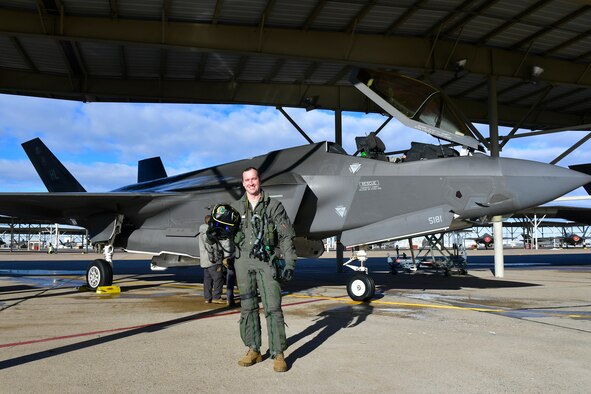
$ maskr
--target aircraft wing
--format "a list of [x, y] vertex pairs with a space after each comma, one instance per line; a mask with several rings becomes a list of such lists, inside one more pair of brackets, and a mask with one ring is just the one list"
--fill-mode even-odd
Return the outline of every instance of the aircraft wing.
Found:
[[527, 217], [531, 219], [535, 214], [539, 217], [545, 216], [545, 218], [560, 218], [571, 221], [588, 225], [591, 225], [591, 208], [564, 206], [539, 206], [524, 210], [520, 210], [511, 216], [513, 218], [523, 218]]
[[57, 222], [75, 224], [72, 220], [108, 212], [116, 212], [122, 208], [141, 207], [156, 198], [171, 196], [171, 194], [123, 193], [88, 193], [84, 192], [74, 193], [43, 193], [0, 193], [0, 214], [17, 217], [21, 219], [43, 219]]

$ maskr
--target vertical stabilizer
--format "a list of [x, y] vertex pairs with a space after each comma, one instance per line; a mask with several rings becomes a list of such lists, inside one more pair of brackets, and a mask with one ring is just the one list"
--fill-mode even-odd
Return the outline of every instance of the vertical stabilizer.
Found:
[[35, 138], [22, 144], [25, 151], [33, 165], [49, 192], [84, 192], [86, 191], [74, 177], [63, 165], [39, 138]]
[[138, 175], [137, 182], [140, 183], [150, 181], [157, 179], [166, 178], [167, 176], [165, 169], [160, 157], [154, 157], [145, 159], [138, 161]]

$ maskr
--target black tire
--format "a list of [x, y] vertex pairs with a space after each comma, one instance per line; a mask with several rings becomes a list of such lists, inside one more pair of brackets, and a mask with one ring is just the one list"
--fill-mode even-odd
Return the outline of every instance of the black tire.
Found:
[[113, 277], [112, 267], [111, 267], [110, 263], [103, 259], [95, 259], [88, 267], [86, 273], [86, 277], [87, 285], [90, 289], [95, 290], [101, 286], [108, 286], [112, 285]]
[[360, 301], [365, 302], [370, 300], [375, 294], [375, 281], [369, 275], [360, 273], [355, 273], [350, 279], [347, 286], [347, 290], [349, 297], [355, 301]]

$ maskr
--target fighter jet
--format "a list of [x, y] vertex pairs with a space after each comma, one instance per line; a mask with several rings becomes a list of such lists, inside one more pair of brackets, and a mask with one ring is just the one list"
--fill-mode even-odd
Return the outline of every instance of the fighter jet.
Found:
[[[464, 228], [483, 218], [505, 214], [545, 203], [591, 181], [591, 176], [553, 165], [524, 160], [490, 157], [479, 153], [463, 156], [443, 151], [442, 157], [392, 162], [381, 152], [382, 144], [366, 144], [366, 157], [351, 156], [335, 143], [323, 142], [274, 151], [260, 156], [178, 175], [168, 176], [158, 157], [139, 162], [138, 182], [106, 193], [88, 193], [38, 138], [22, 144], [47, 187], [49, 193], [0, 193], [0, 213], [21, 218], [44, 219], [81, 226], [87, 229], [92, 242], [105, 245], [105, 258], [91, 262], [87, 271], [88, 287], [95, 288], [112, 283], [112, 253], [114, 248], [151, 254], [153, 269], [199, 264], [198, 228], [214, 204], [234, 201], [242, 195], [241, 178], [243, 169], [253, 166], [258, 168], [264, 190], [282, 202], [295, 228], [297, 254], [301, 257], [318, 257], [324, 250], [322, 239], [338, 235], [345, 246], [358, 246]], [[417, 82], [427, 94], [427, 105], [418, 101], [419, 110], [399, 107], [391, 112], [410, 120], [410, 125], [472, 149], [478, 145], [466, 126], [456, 127], [457, 123], [445, 117], [450, 114], [441, 96], [437, 97], [438, 106], [428, 105], [435, 96], [418, 81], [404, 77], [403, 95]], [[369, 300], [375, 292], [374, 282], [362, 264], [348, 282], [348, 293], [355, 300]], [[370, 88], [389, 83], [390, 75], [372, 74], [359, 83]], [[395, 102], [395, 96], [387, 98], [381, 92], [385, 107]], [[397, 93], [391, 83], [388, 90]]]
[[567, 233], [561, 240], [565, 245], [576, 246], [583, 244], [585, 238], [576, 234], [572, 233]]
[[484, 245], [485, 249], [487, 249], [494, 243], [494, 239], [492, 235], [486, 233], [483, 235], [473, 239], [477, 245], [481, 244]]
[[[584, 244], [585, 237], [574, 233], [568, 233], [565, 231], [563, 231], [563, 236], [559, 237], [538, 237], [536, 241], [540, 244], [545, 244], [551, 246], [563, 246], [567, 248], [571, 246], [575, 247]], [[531, 235], [527, 234], [522, 234], [522, 237], [525, 243], [531, 245], [533, 242]]]

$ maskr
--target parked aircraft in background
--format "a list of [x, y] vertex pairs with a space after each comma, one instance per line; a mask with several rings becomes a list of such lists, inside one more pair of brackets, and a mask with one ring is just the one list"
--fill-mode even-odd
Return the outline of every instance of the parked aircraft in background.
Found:
[[584, 244], [585, 238], [576, 234], [572, 233], [567, 233], [561, 240], [565, 245], [576, 246]]
[[483, 235], [473, 239], [476, 245], [482, 244], [485, 248], [486, 249], [488, 249], [494, 243], [494, 239], [492, 235], [486, 233]]
[[[22, 144], [50, 193], [0, 193], [0, 214], [36, 219], [40, 218], [86, 227], [92, 242], [104, 244], [105, 258], [93, 261], [87, 271], [87, 283], [92, 288], [112, 284], [112, 248], [152, 254], [152, 267], [160, 268], [199, 264], [198, 228], [204, 217], [216, 203], [234, 201], [242, 195], [241, 182], [242, 170], [250, 166], [259, 168], [263, 188], [272, 196], [281, 200], [295, 228], [297, 254], [302, 257], [318, 257], [324, 250], [322, 239], [338, 235], [345, 246], [357, 246], [465, 228], [492, 216], [506, 214], [548, 202], [591, 181], [591, 176], [550, 164], [507, 158], [493, 158], [479, 153], [469, 156], [459, 156], [455, 151], [439, 149], [440, 156], [409, 155], [416, 159], [398, 163], [390, 162], [384, 154], [383, 144], [373, 133], [364, 144], [365, 158], [348, 155], [338, 144], [323, 142], [274, 151], [264, 155], [174, 176], [167, 176], [159, 157], [139, 162], [138, 182], [106, 193], [88, 193], [38, 138]], [[356, 86], [394, 116], [402, 118], [411, 126], [470, 148], [478, 146], [468, 127], [448, 105], [446, 100], [437, 90], [422, 82], [395, 74], [361, 71]], [[361, 263], [347, 285], [352, 299], [367, 300], [373, 296], [376, 286]]]
[[[537, 241], [539, 245], [545, 245], [549, 247], [567, 247], [571, 246], [575, 247], [584, 245], [585, 237], [574, 233], [568, 233], [564, 232], [562, 237], [538, 237]], [[525, 243], [532, 245], [534, 241], [531, 235], [526, 234], [522, 234], [522, 237]]]

